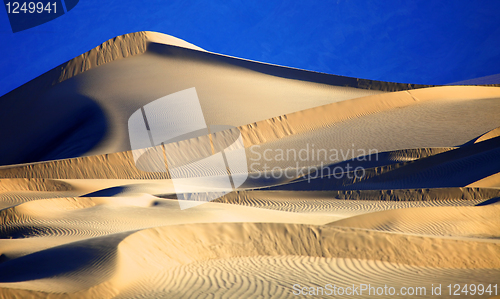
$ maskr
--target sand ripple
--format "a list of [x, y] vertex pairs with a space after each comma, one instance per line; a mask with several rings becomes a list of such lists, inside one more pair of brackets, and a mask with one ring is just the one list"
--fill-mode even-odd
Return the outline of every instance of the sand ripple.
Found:
[[[353, 285], [369, 284], [373, 287], [391, 286], [398, 290], [402, 287], [426, 286], [427, 295], [418, 298], [432, 298], [430, 287], [440, 283], [445, 286], [451, 283], [467, 284], [475, 280], [482, 281], [484, 277], [491, 277], [489, 282], [494, 284], [496, 276], [500, 275], [499, 270], [472, 270], [460, 271], [449, 269], [434, 269], [409, 266], [377, 261], [297, 256], [281, 256], [277, 257], [257, 256], [204, 261], [175, 267], [168, 271], [154, 273], [122, 292], [117, 298], [198, 298], [206, 294], [212, 294], [217, 298], [310, 298], [310, 296], [296, 296], [293, 292], [298, 292], [292, 286], [298, 284], [302, 287], [314, 287], [320, 296], [321, 286], [326, 293], [319, 298], [330, 298], [326, 285], [331, 283], [330, 292], [334, 285], [345, 288]], [[354, 296], [358, 298], [374, 298], [364, 291], [364, 295]], [[407, 298], [401, 295], [390, 298]]]

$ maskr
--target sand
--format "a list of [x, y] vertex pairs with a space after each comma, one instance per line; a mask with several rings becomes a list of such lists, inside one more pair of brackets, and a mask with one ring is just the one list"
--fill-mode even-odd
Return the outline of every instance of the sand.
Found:
[[[329, 75], [249, 61], [212, 53], [173, 37], [153, 32], [140, 32], [117, 37], [56, 68], [0, 98], [0, 130], [3, 142], [0, 146], [0, 298], [311, 298], [300, 292], [304, 286], [311, 295], [328, 298], [327, 283], [341, 287], [366, 284], [376, 287], [393, 287], [398, 294], [381, 298], [407, 298], [400, 292], [402, 287], [424, 287], [426, 292], [417, 298], [436, 298], [431, 289], [442, 284], [442, 298], [448, 297], [448, 284], [497, 284], [500, 279], [500, 163], [497, 158], [500, 150], [500, 88], [495, 86], [426, 86], [372, 81]], [[230, 170], [233, 179], [248, 178], [236, 190], [207, 203], [196, 202], [191, 209], [181, 209], [179, 198], [207, 190], [196, 177], [204, 170], [203, 164], [193, 164], [172, 175], [170, 171], [145, 171], [137, 168], [129, 139], [128, 117], [145, 105], [163, 96], [194, 87], [207, 125], [230, 125], [233, 129], [157, 146], [164, 156], [190, 162], [212, 155], [214, 149], [202, 142], [239, 132], [246, 157]], [[214, 184], [228, 175], [226, 167], [210, 172]], [[288, 149], [308, 156], [278, 156]], [[225, 159], [232, 159], [239, 151], [232, 147]], [[354, 167], [362, 167], [364, 176], [355, 177]], [[181, 110], [178, 117], [189, 118], [192, 111]], [[373, 298], [366, 291], [355, 298]], [[154, 111], [151, 117], [162, 117], [162, 111]], [[291, 176], [283, 176], [284, 168], [291, 172]]]

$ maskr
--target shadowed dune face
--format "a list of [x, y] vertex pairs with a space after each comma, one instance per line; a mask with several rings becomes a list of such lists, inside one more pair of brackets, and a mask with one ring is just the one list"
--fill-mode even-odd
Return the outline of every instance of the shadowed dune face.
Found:
[[61, 159], [79, 156], [87, 152], [100, 142], [105, 135], [108, 127], [106, 116], [100, 106], [91, 99], [85, 96], [76, 94], [69, 96], [64, 96], [47, 91], [43, 95], [22, 101], [15, 107], [3, 111], [1, 117], [3, 125], [2, 134], [9, 142], [3, 142], [0, 146], [0, 164], [2, 165]]
[[[433, 284], [478, 284], [498, 284], [500, 244], [500, 166], [499, 161], [500, 87], [460, 86], [435, 87], [372, 81], [316, 73], [248, 61], [208, 52], [174, 37], [150, 32], [138, 32], [118, 37], [48, 72], [0, 99], [0, 133], [7, 142], [0, 144], [0, 234], [0, 298], [32, 297], [37, 298], [296, 298], [297, 284], [317, 290], [329, 283], [344, 286], [364, 284], [398, 289], [410, 285], [426, 288], [428, 298]], [[151, 120], [171, 116], [165, 130], [189, 131], [188, 121], [179, 129], [172, 119], [192, 119], [193, 110], [165, 111], [158, 109], [146, 113], [145, 104], [186, 89], [195, 90], [206, 126], [225, 125], [233, 129], [198, 135], [188, 133], [168, 144], [153, 145], [154, 133]], [[129, 118], [140, 111], [152, 145], [139, 157], [131, 151]], [[225, 162], [235, 157], [237, 149], [232, 145], [238, 139], [247, 158], [214, 170], [199, 161], [225, 150]], [[202, 205], [202, 201], [218, 191], [216, 183], [229, 177], [242, 182], [235, 190]], [[189, 209], [182, 209], [182, 198], [196, 198]], [[213, 185], [200, 181], [200, 173], [208, 172]], [[187, 167], [176, 169], [172, 159]], [[373, 298], [365, 293], [358, 298]]]

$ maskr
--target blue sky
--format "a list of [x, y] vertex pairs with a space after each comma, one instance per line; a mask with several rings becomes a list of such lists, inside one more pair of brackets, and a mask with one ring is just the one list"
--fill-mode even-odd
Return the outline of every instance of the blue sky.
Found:
[[144, 30], [157, 31], [178, 37], [210, 51], [265, 62], [333, 74], [388, 81], [429, 84], [443, 84], [500, 73], [500, 1], [356, 1], [350, 0], [316, 1], [185, 1], [80, 0], [77, 6], [66, 14], [52, 21], [18, 33], [12, 33], [5, 8], [0, 10], [0, 96], [29, 80], [117, 35]]

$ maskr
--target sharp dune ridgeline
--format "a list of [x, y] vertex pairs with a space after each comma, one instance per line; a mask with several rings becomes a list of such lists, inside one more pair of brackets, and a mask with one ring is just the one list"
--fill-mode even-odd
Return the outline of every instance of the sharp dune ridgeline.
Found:
[[[471, 85], [437, 86], [384, 82], [331, 75], [261, 63], [213, 53], [171, 36], [153, 32], [138, 32], [116, 37], [28, 82], [0, 98], [0, 298], [296, 298], [294, 284], [318, 289], [328, 284], [343, 286], [366, 284], [399, 288], [410, 285], [427, 288], [426, 298], [430, 298], [432, 285], [441, 284], [445, 298], [448, 284], [497, 284], [500, 280], [500, 87]], [[158, 110], [146, 117], [146, 105], [160, 98], [194, 88], [209, 132], [151, 146], [141, 158], [132, 144], [131, 115], [142, 112], [146, 130], [155, 138], [151, 123], [171, 112]], [[242, 147], [224, 145], [225, 163], [244, 157], [230, 166], [207, 170], [201, 159], [217, 155], [218, 140], [238, 135]], [[183, 210], [183, 198], [211, 198], [198, 195], [220, 192], [216, 185], [230, 174], [233, 192], [224, 192], [215, 199]], [[175, 115], [189, 128], [193, 110], [179, 108]], [[200, 186], [199, 173], [210, 172], [210, 184]], [[183, 161], [185, 167], [176, 168], [166, 160]], [[219, 131], [211, 130], [219, 124], [229, 127]], [[372, 298], [366, 292], [357, 298]]]

